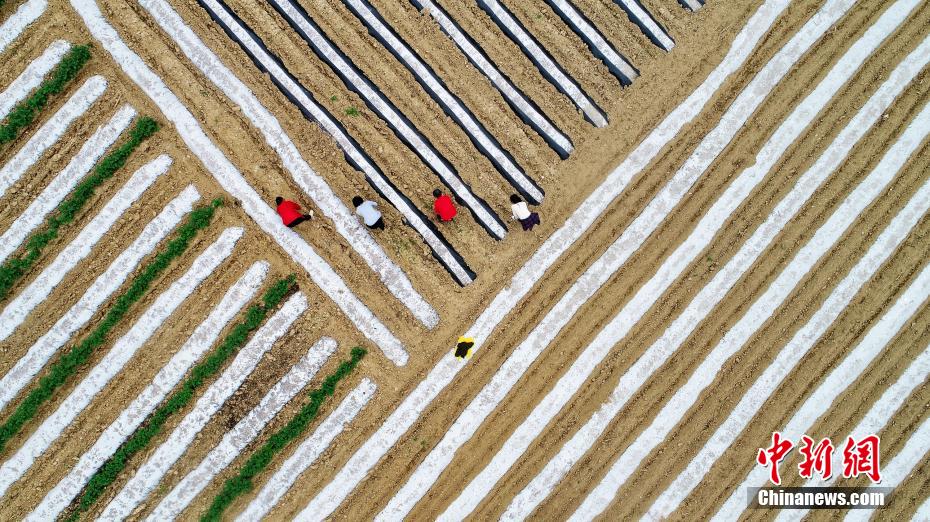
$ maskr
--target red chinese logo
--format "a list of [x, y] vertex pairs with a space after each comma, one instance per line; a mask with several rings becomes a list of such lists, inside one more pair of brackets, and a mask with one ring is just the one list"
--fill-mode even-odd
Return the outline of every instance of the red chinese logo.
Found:
[[764, 466], [770, 466], [770, 479], [773, 484], [780, 486], [781, 482], [778, 469], [778, 465], [787, 455], [794, 446], [792, 442], [786, 439], [783, 439], [780, 432], [773, 432], [771, 446], [767, 448], [760, 448], [757, 457], [758, 464]]
[[858, 477], [861, 473], [867, 475], [873, 483], [879, 483], [881, 480], [879, 457], [879, 449], [880, 441], [879, 437], [873, 434], [865, 437], [856, 442], [852, 437], [848, 437], [843, 452], [844, 467], [843, 470], [843, 476], [847, 478], [853, 478]]
[[[858, 440], [848, 437], [843, 449], [843, 467], [842, 476], [846, 478], [855, 478], [862, 474], [868, 476], [873, 483], [880, 483], [881, 478], [879, 454], [880, 440], [877, 435], [871, 434]], [[815, 440], [805, 434], [798, 445], [799, 452], [803, 459], [798, 465], [800, 478], [812, 479], [815, 473], [825, 480], [830, 479], [833, 475], [833, 457], [836, 450], [830, 438], [824, 438], [815, 444]], [[783, 437], [780, 432], [773, 432], [770, 446], [759, 449], [756, 460], [759, 465], [770, 468], [770, 481], [775, 485], [781, 485], [781, 479], [778, 467], [795, 446], [793, 442]]]
[[829, 438], [822, 439], [815, 447], [814, 440], [806, 435], [802, 437], [802, 445], [799, 450], [805, 459], [798, 465], [800, 477], [811, 479], [815, 470], [823, 479], [829, 479], [832, 475], [832, 458], [834, 451], [834, 446]]

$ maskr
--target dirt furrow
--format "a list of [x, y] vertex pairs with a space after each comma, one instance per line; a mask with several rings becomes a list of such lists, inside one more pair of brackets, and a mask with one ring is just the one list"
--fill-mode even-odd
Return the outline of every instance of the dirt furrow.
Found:
[[[605, 64], [595, 57], [582, 39], [542, 0], [534, 0], [529, 2], [504, 2], [513, 14], [549, 53], [552, 57], [595, 103], [604, 110], [608, 110], [612, 101], [616, 99], [622, 90], [619, 80], [610, 73]], [[630, 61], [622, 47], [616, 50]]]
[[[470, 64], [465, 56], [428, 16], [419, 14], [408, 0], [382, 0], [373, 4], [389, 23], [408, 44], [415, 41], [420, 58], [429, 65], [444, 82], [452, 93], [459, 97], [465, 106], [469, 107], [489, 133], [496, 137], [504, 149], [510, 152], [529, 176], [542, 183], [559, 160], [540, 137], [513, 112], [490, 82], [474, 67]], [[547, 115], [553, 108], [541, 107]]]
[[[216, 92], [207, 80], [193, 73], [193, 66], [179, 53], [164, 51], [170, 47], [165, 46], [158, 59], [150, 62], [166, 69], [165, 77], [169, 86], [183, 96], [189, 95], [189, 107], [199, 120], [207, 123], [207, 129], [216, 128], [223, 129], [223, 134], [211, 136], [240, 168], [259, 193], [271, 203], [276, 195], [284, 194], [292, 196], [305, 208], [314, 208], [294, 185], [288, 174], [282, 171], [276, 157], [259, 136], [258, 131], [246, 125], [229, 101]], [[395, 305], [396, 301], [385, 291], [375, 275], [352, 251], [342, 238], [331, 237], [326, 240], [320, 239], [331, 234], [332, 226], [326, 219], [317, 219], [300, 228], [299, 232], [311, 243], [332, 266], [339, 267], [338, 272], [357, 295], [364, 295], [364, 302], [392, 328], [399, 329], [401, 325], [416, 323], [405, 310]], [[415, 288], [434, 288], [429, 284], [423, 284], [417, 275], [424, 274], [439, 277], [453, 285], [442, 268], [430, 259], [426, 245], [416, 242], [425, 261], [410, 268], [401, 265], [410, 276]], [[121, 23], [133, 28], [134, 34], [145, 34], [155, 22], [147, 22], [145, 26], [140, 25], [129, 7], [120, 5], [116, 7], [123, 15], [116, 18]], [[334, 146], [329, 151], [344, 169], [350, 169]], [[332, 141], [320, 132], [317, 138], [321, 146], [333, 145]], [[156, 44], [137, 44], [127, 37], [131, 46], [141, 51]], [[319, 131], [318, 127], [304, 125], [304, 135]], [[395, 250], [385, 244], [389, 257], [398, 258]], [[435, 300], [427, 293], [423, 296], [431, 303]], [[151, 40], [162, 46], [159, 39], [152, 36]], [[372, 292], [364, 292], [363, 288], [372, 288]], [[177, 82], [186, 82], [182, 89]], [[259, 155], [248, 151], [263, 151]], [[411, 229], [403, 234], [415, 234]], [[407, 227], [394, 227], [398, 230]], [[318, 172], [328, 171], [320, 168]]]
[[[659, 451], [658, 455], [650, 460], [654, 462], [661, 462], [662, 469], [656, 470], [651, 467], [643, 467], [647, 472], [637, 474], [637, 480], [620, 492], [619, 498], [626, 498], [626, 506], [636, 506], [636, 510], [644, 510], [649, 504], [642, 505], [642, 500], [630, 504], [629, 499], [633, 492], [649, 491], [659, 493], [670, 480], [674, 479], [681, 467], [688, 463], [686, 459], [677, 465], [667, 461], [668, 449], [676, 448], [683, 444], [688, 446], [695, 445], [699, 448], [704, 439], [693, 440], [694, 436], [691, 426], [702, 426], [698, 421], [689, 420], [681, 425], [689, 428], [681, 428], [676, 441], [681, 441], [677, 447], [671, 439]], [[682, 371], [688, 372], [688, 367], [698, 363], [703, 356], [700, 352], [706, 352], [715, 344], [715, 340], [728, 329], [729, 322], [722, 322], [718, 319], [702, 326], [697, 334], [691, 338], [697, 337], [698, 341], [692, 341], [680, 350], [675, 362], [669, 364], [662, 372], [662, 379], [657, 378], [649, 391], [645, 392], [649, 396], [657, 396], [659, 400], [667, 399], [667, 390], [677, 388], [688, 374], [684, 373], [684, 377], [671, 377], [677, 375]], [[622, 415], [623, 419], [615, 422], [614, 427], [604, 436], [603, 440], [612, 447], [617, 447], [615, 455], [625, 448], [624, 441], [628, 443], [631, 437], [627, 435], [632, 427], [641, 422], [648, 422], [651, 414], [645, 413], [637, 413], [641, 410], [629, 405]], [[759, 291], [754, 289], [763, 288], [750, 283], [754, 279], [758, 280], [766, 272], [759, 267], [751, 278], [734, 290], [734, 295], [728, 298], [722, 306], [718, 308], [714, 315], [718, 317], [725, 317], [729, 314], [734, 314], [737, 318], [744, 307], [749, 305], [753, 295]], [[814, 230], [817, 221], [806, 226], [799, 225], [796, 232], [791, 232], [783, 234], [781, 242], [784, 255], [790, 255], [792, 248], [797, 248], [799, 241], [803, 242], [804, 236], [793, 236], [798, 238], [791, 242], [791, 234], [797, 234], [804, 230]], [[570, 486], [569, 491], [564, 493], [559, 497], [553, 497], [550, 505], [557, 506], [559, 501], [566, 501], [566, 497], [574, 498], [579, 494], [578, 490], [583, 488], [580, 483], [584, 480], [579, 472], [566, 478], [562, 483], [566, 484], [580, 484], [575, 487]], [[830, 196], [828, 191], [837, 190], [829, 187], [820, 191], [814, 201], [837, 201], [847, 189], [839, 188], [840, 192], [835, 196]], [[726, 416], [728, 409], [736, 402], [728, 402], [724, 404], [714, 408], [712, 414], [708, 413], [704, 418], [721, 418]], [[599, 451], [598, 455], [587, 457], [584, 462], [579, 464], [578, 468], [595, 466], [591, 461], [598, 462], [609, 459], [614, 457], [602, 457]], [[625, 351], [631, 348], [644, 345], [633, 337], [621, 351]], [[718, 258], [710, 254], [707, 271], [712, 271], [718, 262]], [[772, 326], [770, 331], [777, 331], [776, 338], [781, 339], [788, 335], [784, 330], [785, 325], [780, 332], [776, 326]], [[795, 321], [779, 321], [774, 324], [786, 325], [795, 324]], [[829, 259], [845, 258], [841, 253], [835, 253]], [[713, 429], [715, 425], [712, 420], [708, 420], [711, 424], [700, 429]], [[751, 380], [747, 382], [740, 381], [739, 389], [750, 384]], [[729, 378], [723, 386], [733, 387], [733, 382]], [[607, 390], [612, 389], [613, 385], [612, 381], [605, 382]], [[806, 283], [806, 287], [814, 288], [816, 283]], [[752, 367], [760, 371], [764, 369], [764, 365]], [[846, 168], [845, 172], [853, 174], [857, 171]], [[858, 158], [867, 158], [875, 156], [867, 156], [863, 152]], [[672, 468], [673, 472], [664, 471], [666, 465]], [[652, 317], [661, 317], [659, 313], [653, 311]], [[554, 444], [558, 438], [545, 439]], [[623, 358], [631, 362], [636, 359], [623, 356]], [[763, 334], [758, 334], [756, 338], [768, 338]], [[691, 353], [698, 353], [697, 357], [692, 359]], [[629, 363], [624, 363], [619, 366], [623, 369]], [[762, 341], [761, 346], [767, 346], [768, 342]], [[633, 514], [642, 514], [642, 511], [633, 511]], [[653, 482], [658, 482], [658, 490], [654, 486]], [[712, 336], [707, 341], [703, 341], [708, 335]], [[600, 476], [595, 472], [591, 472], [595, 477]], [[624, 514], [630, 515], [630, 511], [623, 511]], [[737, 357], [744, 358], [748, 357], [741, 354]], [[540, 442], [540, 446], [544, 447], [545, 442]], [[595, 382], [603, 382], [599, 377]], [[765, 215], [766, 211], [762, 209], [762, 214]], [[873, 221], [864, 220], [867, 224]], [[776, 266], [784, 261], [778, 261]], [[651, 338], [645, 344], [651, 343]], [[721, 258], [720, 263], [726, 261]], [[765, 284], [764, 278], [761, 284]], [[709, 332], [703, 334], [699, 332]], [[634, 353], [639, 351], [634, 349]], [[790, 308], [789, 304], [786, 308]], [[641, 475], [643, 479], [639, 479]]]
[[[259, 35], [285, 62], [290, 69], [317, 97], [317, 101], [331, 112], [361, 144], [390, 179], [396, 181], [399, 188], [412, 198], [415, 204], [429, 215], [431, 206], [430, 192], [435, 185], [432, 174], [419, 161], [415, 155], [400, 144], [383, 122], [366, 110], [360, 100], [347, 90], [324, 64], [316, 61], [311, 52], [281, 20], [276, 20], [257, 4], [239, 12], [253, 28], [274, 21], [281, 26], [270, 35], [259, 31]], [[266, 106], [284, 108], [274, 112], [311, 166], [327, 180], [335, 192], [347, 203], [357, 194], [381, 201], [364, 179], [362, 174], [353, 170], [345, 161], [332, 139], [306, 120], [258, 71], [238, 48], [209, 18], [205, 11], [194, 3], [178, 3], [174, 6], [196, 32], [251, 89]], [[387, 252], [408, 274], [416, 287], [435, 305], [427, 290], [439, 286], [455, 286], [432, 258], [428, 249], [414, 231], [400, 225], [402, 218], [390, 205], [382, 201], [381, 208], [389, 225], [387, 230], [376, 235]], [[470, 254], [491, 246], [484, 231], [478, 226], [457, 226], [452, 231], [442, 230], [452, 244], [480, 274], [482, 267]], [[280, 191], [299, 195], [298, 190], [285, 172], [263, 172], [277, 164], [276, 155], [268, 149], [268, 161], [262, 162], [262, 179], [278, 183]], [[359, 116], [348, 116], [344, 112], [353, 107], [359, 109]], [[247, 129], [257, 141], [262, 139], [251, 129]], [[295, 53], [293, 62], [289, 53]]]
[[[456, 169], [464, 181], [471, 186], [477, 196], [486, 200], [499, 215], [505, 215], [506, 207], [507, 185], [487, 159], [472, 146], [467, 135], [441, 109], [420, 86], [413, 75], [396, 60], [384, 46], [368, 34], [367, 29], [358, 18], [340, 3], [315, 2], [303, 4], [312, 18], [329, 37], [398, 108]], [[296, 39], [293, 49], [288, 49], [288, 55], [301, 57], [293, 63], [292, 71], [302, 79], [307, 78], [300, 73], [299, 63], [317, 59], [305, 44]], [[431, 189], [421, 189], [409, 195], [430, 201]], [[425, 186], [435, 186], [440, 182], [434, 173], [426, 172]], [[388, 174], [402, 184], [408, 181], [400, 171]], [[345, 108], [334, 116], [342, 120], [352, 118]], [[360, 99], [356, 107], [357, 111], [369, 111]], [[248, 4], [252, 12], [261, 4]], [[282, 31], [290, 33], [290, 28], [284, 24]], [[272, 10], [266, 4], [263, 9]]]
[[[689, 219], [691, 223], [704, 212], [700, 205], [706, 205], [713, 201], [722, 190], [721, 185], [725, 185], [727, 181], [727, 176], [720, 173], [734, 170], [739, 167], [740, 160], [738, 156], [726, 161], [736, 162], [728, 166], [726, 162], [719, 165], [715, 171], [717, 175], [711, 173], [706, 176], [706, 183], [695, 189], [695, 194], [678, 214], [677, 223], [673, 220], [667, 227], [663, 227], [664, 232], [671, 231], [676, 235], [663, 237], [663, 232], [658, 232], [655, 242], [649, 241], [640, 252], [650, 252], [649, 257], [635, 256], [626, 264], [627, 268], [621, 270], [616, 280], [621, 281], [619, 293], [611, 293], [610, 287], [601, 291], [605, 296], [609, 296], [613, 299], [608, 306], [615, 310], [623, 304], [631, 291], [628, 287], [637, 288], [645, 275], [635, 275], [639, 269], [632, 267], [645, 267], [646, 277], [651, 274], [649, 267], [654, 267], [662, 260], [662, 254], [655, 254], [656, 249], [667, 249], [681, 240], [687, 233]], [[503, 408], [493, 419], [489, 419], [486, 424], [491, 426], [498, 425], [494, 428], [487, 428], [491, 431], [483, 431], [476, 435], [475, 439], [490, 442], [477, 444], [483, 447], [487, 445], [496, 446], [495, 441], [499, 441], [508, 434], [508, 429], [500, 426], [512, 424], [511, 415], [502, 411], [522, 410], [525, 406], [509, 406]], [[538, 373], [534, 373], [526, 379], [526, 385], [530, 387], [521, 391], [521, 395], [528, 397], [537, 397], [545, 390], [538, 390], [535, 383], [551, 381], [545, 376], [550, 372], [549, 368], [566, 365], [566, 361], [571, 361], [573, 356], [569, 355], [565, 357], [557, 357], [557, 362], [548, 363], [542, 362], [537, 363]], [[759, 204], [745, 205], [753, 210], [746, 213], [748, 218], [758, 223], [766, 214], [766, 207], [770, 209], [776, 200], [769, 200], [761, 209]], [[584, 406], [587, 402], [576, 402], [577, 406], [565, 410], [573, 413], [569, 416], [574, 419], [585, 419], [590, 408], [596, 406], [601, 401], [593, 401], [590, 406]], [[456, 474], [456, 478], [449, 477], [447, 482], [448, 488], [437, 491], [436, 496], [440, 498], [448, 498], [455, 489], [454, 483], [461, 483], [461, 477]], [[459, 465], [453, 464], [452, 468], [458, 470], [482, 466], [470, 462], [458, 461]], [[689, 296], [700, 289], [699, 285], [687, 292], [670, 291], [667, 295], [677, 296], [682, 295]], [[579, 333], [585, 330], [579, 328], [574, 336], [569, 332], [564, 335], [563, 339], [584, 338], [585, 334]], [[703, 262], [696, 262], [697, 272], [703, 274], [707, 273], [714, 267], [702, 267]], [[774, 114], [760, 117], [759, 121], [778, 121], [778, 117]], [[803, 161], [811, 162], [814, 158], [809, 157], [811, 153], [805, 154], [801, 153], [794, 153], [793, 156], [800, 158], [807, 158]], [[732, 245], [734, 239], [722, 238], [717, 241], [717, 245]], [[650, 324], [655, 319], [659, 326], [663, 324], [661, 319], [656, 318], [657, 313], [651, 313], [649, 317]], [[602, 388], [598, 387], [601, 396], [606, 395], [612, 387], [608, 384]], [[779, 182], [775, 183], [762, 184], [768, 189], [785, 186]], [[468, 451], [468, 453], [487, 454], [488, 450], [475, 448]], [[809, 69], [817, 70], [824, 64], [816, 62], [808, 65]], [[540, 443], [538, 447], [543, 448], [548, 447], [560, 438], [555, 436], [550, 444]], [[714, 257], [713, 262], [725, 263], [727, 254], [723, 254], [723, 258]], [[492, 504], [499, 505], [500, 498], [509, 498], [508, 493], [502, 492], [500, 497]], [[769, 106], [776, 111], [785, 111], [774, 103]], [[564, 349], [565, 345], [557, 341], [552, 345]], [[597, 331], [598, 325], [593, 319], [590, 324], [594, 325], [592, 331]], [[733, 146], [737, 150], [746, 148], [741, 141], [739, 146]], [[749, 139], [749, 143], [753, 143], [752, 139], [758, 141], [759, 137]], [[754, 145], [749, 145], [747, 150], [753, 150]], [[662, 331], [660, 330], [652, 335], [657, 335]], [[761, 136], [765, 137], [765, 132], [761, 132]], [[566, 421], [569, 426], [573, 421]], [[546, 460], [540, 457], [543, 464]], [[694, 210], [685, 210], [689, 207]], [[701, 191], [707, 196], [701, 195]], [[758, 213], [754, 210], [758, 208]], [[620, 352], [628, 351], [624, 349]]]
[[[451, 386], [449, 396], [443, 399], [442, 404], [430, 408], [421, 421], [407, 436], [405, 440], [428, 439], [430, 445], [435, 443], [466, 402], [496, 369], [507, 353], [495, 350], [472, 362], [478, 365], [469, 375], [460, 379], [458, 384]], [[386, 462], [379, 468], [384, 471], [358, 489], [370, 500], [370, 495], [376, 491], [392, 490], [397, 487], [396, 481], [387, 477], [405, 476], [425, 453], [425, 449], [402, 440], [389, 456], [390, 462]], [[596, 250], [592, 255], [586, 248], [583, 254], [572, 252], [560, 267], [573, 266], [568, 274], [554, 270], [553, 275], [540, 290], [528, 298], [530, 309], [524, 308], [523, 316], [538, 317], [564, 290], [564, 285], [573, 281], [571, 274], [590, 263], [590, 259], [599, 253], [600, 247], [595, 246]], [[664, 180], [644, 177], [640, 182], [650, 188], [642, 192], [632, 186], [627, 194], [632, 194], [630, 201], [622, 202], [610, 213], [625, 216], [619, 223], [616, 217], [605, 219], [605, 224], [598, 227], [593, 237], [615, 237], [623, 227], [647, 201]], [[537, 319], [526, 320], [522, 317], [516, 319], [509, 325], [506, 338], [494, 342], [500, 346], [512, 346], [522, 339]], [[691, 138], [676, 145], [679, 157], [690, 152], [686, 144], [697, 141]], [[364, 509], [366, 514], [372, 514], [378, 507], [369, 507], [364, 508], [354, 507], [355, 510]], [[670, 172], [671, 168], [653, 167], [650, 172]], [[633, 258], [628, 266], [647, 266]], [[593, 240], [585, 244], [596, 245], [605, 245], [603, 240]], [[367, 516], [355, 511], [349, 511], [347, 516]], [[472, 467], [480, 465], [479, 461], [465, 464]], [[487, 440], [500, 440], [499, 438], [478, 436]], [[693, 134], [699, 138], [702, 134], [698, 128]], [[350, 499], [345, 505], [359, 506]], [[741, 76], [737, 83], [748, 81], [746, 77]], [[592, 318], [589, 323], [597, 327], [596, 319]], [[702, 119], [702, 125], [712, 126], [713, 119], [705, 124]], [[798, 24], [805, 19], [800, 18], [792, 23]], [[609, 310], [616, 305], [611, 301]], [[553, 365], [540, 365], [547, 369]], [[571, 360], [571, 354], [567, 354], [566, 359]], [[603, 318], [605, 312], [596, 315]], [[675, 163], [675, 158], [668, 162]], [[544, 308], [537, 312], [538, 307]]]
[[[875, 361], [867, 367], [855, 384], [841, 394], [829, 412], [810, 428], [809, 437], [819, 439], [825, 437], [830, 437], [837, 451], [841, 452], [847, 436], [858, 423], [872, 405], [926, 347], [924, 340], [930, 332], [930, 312], [926, 309], [919, 311]], [[927, 402], [930, 398], [930, 388], [924, 383], [916, 388], [884, 428], [875, 434], [881, 436], [880, 462], [885, 469], [907, 440], [911, 433], [927, 415]], [[850, 347], [838, 347], [838, 350], [821, 350], [811, 353], [806, 359], [805, 369], [824, 368], [823, 375], [842, 358]], [[906, 512], [909, 506], [912, 511], [923, 501], [923, 496], [905, 493], [901, 496], [897, 495], [899, 488], [895, 493], [895, 500], [882, 514], [887, 515], [889, 511]], [[781, 463], [783, 482], [785, 486], [804, 486], [803, 482], [796, 472], [799, 461], [794, 454]], [[835, 484], [839, 486], [870, 486], [870, 480], [853, 480], [840, 478]], [[803, 392], [809, 392], [819, 383], [815, 379], [808, 383], [791, 383]], [[813, 520], [824, 520], [835, 518], [835, 514], [813, 513]], [[796, 401], [795, 410], [805, 398], [802, 394], [799, 398], [789, 397], [782, 399], [789, 403]], [[907, 482], [921, 483], [923, 477], [919, 474]], [[836, 477], [842, 475], [843, 469], [833, 471]], [[912, 244], [903, 247], [912, 250], [916, 246]], [[746, 454], [752, 448], [746, 448]], [[750, 515], [750, 519], [759, 517]]]

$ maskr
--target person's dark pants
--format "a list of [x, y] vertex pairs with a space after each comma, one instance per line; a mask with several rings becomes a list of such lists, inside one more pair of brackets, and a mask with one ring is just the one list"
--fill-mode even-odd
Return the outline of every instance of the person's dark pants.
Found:
[[529, 217], [520, 221], [523, 230], [526, 231], [532, 230], [533, 227], [540, 224], [540, 219], [538, 213], [532, 212]]
[[297, 218], [287, 225], [287, 227], [292, 228], [312, 218], [310, 216], [305, 214], [300, 217]]
[[377, 229], [384, 230], [385, 228], [385, 224], [383, 218], [379, 218], [374, 224], [369, 226], [367, 224], [366, 226], [371, 229]]

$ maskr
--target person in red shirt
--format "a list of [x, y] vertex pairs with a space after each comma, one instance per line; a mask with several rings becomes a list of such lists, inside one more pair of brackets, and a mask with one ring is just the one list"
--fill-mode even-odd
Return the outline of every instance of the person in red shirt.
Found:
[[444, 222], [449, 222], [456, 216], [457, 211], [452, 200], [449, 196], [442, 193], [438, 188], [433, 191], [433, 196], [436, 198], [434, 202], [434, 210], [439, 219]]
[[297, 203], [278, 196], [275, 199], [277, 212], [286, 226], [291, 228], [305, 221], [312, 219], [313, 215], [312, 209], [309, 214], [305, 214], [300, 211], [300, 207]]

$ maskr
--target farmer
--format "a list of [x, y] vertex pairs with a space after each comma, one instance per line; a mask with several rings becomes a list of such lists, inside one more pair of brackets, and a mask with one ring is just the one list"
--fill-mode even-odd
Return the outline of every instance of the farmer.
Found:
[[381, 213], [377, 209], [377, 203], [373, 201], [366, 201], [360, 196], [355, 196], [352, 201], [357, 215], [360, 216], [365, 225], [371, 229], [376, 229], [385, 230], [385, 224]]
[[471, 349], [474, 345], [474, 339], [469, 337], [461, 336], [458, 340], [454, 354], [456, 358], [467, 359], [471, 356]]
[[456, 216], [457, 212], [451, 198], [447, 195], [443, 194], [441, 190], [437, 188], [432, 192], [435, 199], [434, 204], [434, 211], [439, 219], [444, 222], [449, 222]]
[[512, 213], [513, 218], [519, 221], [524, 231], [532, 230], [533, 227], [540, 224], [540, 219], [538, 213], [534, 212], [530, 212], [527, 205], [518, 194], [512, 194], [510, 198]]
[[275, 198], [276, 210], [283, 222], [287, 227], [291, 228], [305, 221], [312, 219], [314, 214], [312, 210], [307, 214], [301, 213], [299, 205], [295, 202], [287, 200], [280, 196]]

